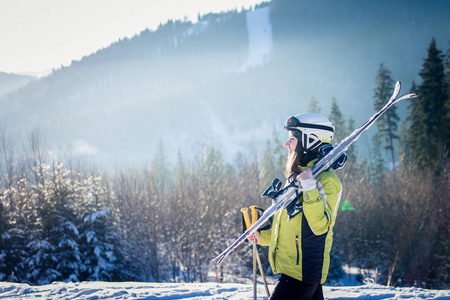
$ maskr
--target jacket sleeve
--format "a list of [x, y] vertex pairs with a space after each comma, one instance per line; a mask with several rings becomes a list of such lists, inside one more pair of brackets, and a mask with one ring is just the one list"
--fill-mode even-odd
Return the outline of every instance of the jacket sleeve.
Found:
[[317, 183], [317, 188], [303, 193], [303, 211], [306, 218], [311, 229], [315, 235], [320, 235], [326, 233], [330, 225], [334, 225], [335, 216], [339, 205], [342, 187], [340, 182], [336, 175], [332, 171], [328, 171], [321, 174]]
[[278, 225], [276, 225], [277, 221], [276, 220], [280, 218], [280, 216], [283, 212], [283, 210], [279, 210], [273, 217], [272, 226], [271, 225], [270, 229], [264, 230], [260, 230], [261, 244], [261, 246], [269, 246], [271, 241], [272, 235], [275, 230], [274, 228]]
[[271, 238], [272, 233], [272, 229], [267, 229], [269, 230], [264, 230], [260, 231], [261, 241], [261, 246], [269, 246]]

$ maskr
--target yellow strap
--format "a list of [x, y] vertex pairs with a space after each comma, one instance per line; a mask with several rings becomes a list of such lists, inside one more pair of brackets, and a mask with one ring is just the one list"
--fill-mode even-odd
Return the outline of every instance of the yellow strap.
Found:
[[250, 225], [250, 220], [249, 215], [248, 208], [242, 208], [241, 211], [243, 213], [244, 221], [245, 219], [246, 229], [248, 229], [249, 228], [251, 224]]

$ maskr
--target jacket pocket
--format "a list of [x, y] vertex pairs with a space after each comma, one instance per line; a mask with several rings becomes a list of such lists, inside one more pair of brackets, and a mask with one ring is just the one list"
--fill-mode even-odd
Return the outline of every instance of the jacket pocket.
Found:
[[296, 245], [296, 249], [297, 255], [296, 264], [299, 265], [300, 254], [299, 251], [299, 239], [297, 234], [295, 240]]

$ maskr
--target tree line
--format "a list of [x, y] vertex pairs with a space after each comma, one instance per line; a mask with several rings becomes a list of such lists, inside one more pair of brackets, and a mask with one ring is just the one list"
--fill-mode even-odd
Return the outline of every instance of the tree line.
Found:
[[[251, 247], [242, 246], [231, 254], [221, 266], [210, 265], [210, 260], [228, 246], [242, 231], [240, 208], [255, 205], [264, 208], [270, 206], [270, 200], [259, 196], [275, 177], [283, 178], [285, 152], [276, 129], [261, 151], [253, 156], [237, 153], [233, 162], [226, 162], [219, 148], [207, 147], [195, 158], [186, 162], [181, 151], [174, 164], [170, 162], [161, 143], [150, 166], [110, 171], [96, 169], [68, 159], [64, 165], [48, 157], [44, 143], [36, 130], [30, 133], [25, 153], [19, 155], [7, 131], [0, 131], [0, 199], [0, 280], [41, 284], [59, 281], [103, 280], [110, 281], [132, 280], [166, 282], [246, 281], [251, 272]], [[332, 263], [329, 284], [336, 282], [343, 276], [342, 265], [377, 270], [377, 282], [383, 284], [437, 288], [448, 287], [449, 243], [448, 221], [449, 211], [449, 109], [450, 51], [444, 56], [432, 39], [420, 74], [421, 82], [412, 85], [419, 98], [410, 101], [408, 117], [401, 125], [395, 106], [377, 122], [368, 160], [357, 156], [357, 146], [348, 150], [349, 160], [345, 169], [337, 171], [344, 187], [343, 199], [348, 200], [357, 210], [339, 212], [336, 223]], [[376, 111], [386, 102], [392, 92], [394, 83], [387, 67], [383, 63], [376, 74], [373, 106]], [[336, 144], [355, 128], [354, 121], [342, 113], [337, 100], [333, 99], [329, 118], [336, 127]], [[321, 113], [318, 101], [313, 99], [310, 104], [309, 111]], [[265, 269], [270, 273], [268, 262], [264, 260]]]
[[[413, 81], [411, 91], [419, 94], [416, 99], [409, 100], [408, 115], [401, 124], [395, 105], [377, 121], [376, 131], [372, 138], [369, 162], [360, 159], [350, 160], [350, 164], [342, 173], [343, 185], [346, 192], [345, 197], [351, 200], [358, 212], [341, 212], [336, 225], [335, 248], [345, 263], [369, 269], [378, 269], [380, 282], [390, 285], [413, 285], [434, 288], [448, 287], [449, 270], [445, 267], [449, 264], [450, 245], [449, 224], [448, 217], [450, 213], [449, 196], [449, 159], [450, 141], [449, 130], [450, 108], [450, 48], [445, 55], [436, 46], [436, 41], [432, 39], [420, 73], [421, 82], [417, 84]], [[386, 102], [393, 90], [394, 86], [390, 70], [382, 63], [377, 73], [373, 99], [374, 110], [378, 111]], [[332, 115], [338, 131], [345, 131], [341, 115], [332, 109]]]

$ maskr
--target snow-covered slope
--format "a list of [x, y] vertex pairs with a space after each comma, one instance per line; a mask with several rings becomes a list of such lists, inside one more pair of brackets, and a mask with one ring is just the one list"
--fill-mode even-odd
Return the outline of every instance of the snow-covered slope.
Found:
[[[31, 286], [23, 284], [0, 282], [0, 299], [167, 299], [190, 299], [194, 300], [223, 299], [239, 300], [244, 299], [252, 299], [253, 295], [252, 286], [241, 284], [193, 283], [152, 283], [130, 282], [115, 283], [105, 282], [92, 282], [70, 283], [57, 282], [52, 284], [40, 286]], [[450, 299], [450, 290], [428, 290], [417, 288], [394, 288], [371, 284], [362, 286], [324, 287], [324, 292], [327, 299]], [[263, 285], [258, 285], [258, 299], [267, 299]], [[274, 286], [269, 286], [271, 291]]]
[[269, 6], [247, 12], [246, 15], [246, 21], [249, 41], [248, 58], [246, 63], [246, 67], [252, 67], [265, 64], [269, 60], [273, 50], [272, 31], [270, 20], [270, 9]]

